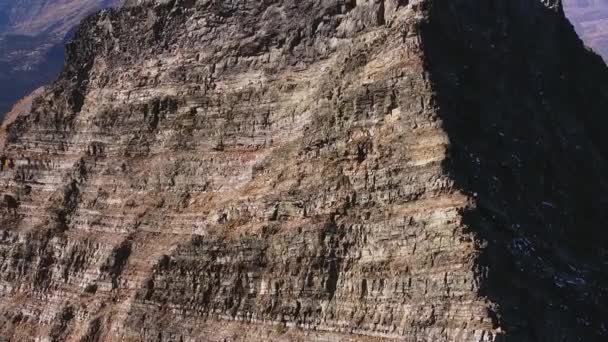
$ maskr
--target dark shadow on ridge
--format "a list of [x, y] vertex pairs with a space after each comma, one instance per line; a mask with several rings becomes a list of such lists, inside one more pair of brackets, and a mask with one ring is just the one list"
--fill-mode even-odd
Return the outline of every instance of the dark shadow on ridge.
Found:
[[451, 0], [430, 2], [429, 19], [421, 28], [427, 70], [435, 92], [435, 104], [451, 142], [448, 160], [444, 164], [445, 171], [452, 176], [458, 188], [476, 198], [476, 205], [463, 212], [464, 222], [478, 238], [482, 251], [477, 260], [478, 291], [495, 305], [496, 323], [506, 331], [499, 341], [607, 341], [608, 337], [608, 138], [608, 70], [600, 57], [585, 49], [564, 15], [559, 1], [521, 0]]

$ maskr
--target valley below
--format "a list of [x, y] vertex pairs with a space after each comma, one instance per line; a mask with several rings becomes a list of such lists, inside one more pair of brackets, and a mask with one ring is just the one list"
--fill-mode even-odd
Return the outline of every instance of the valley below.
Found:
[[17, 100], [25, 96], [38, 87], [50, 83], [55, 80], [64, 64], [64, 43], [69, 39], [74, 28], [84, 17], [100, 9], [120, 4], [120, 0], [24, 0], [14, 1], [3, 1], [0, 5], [0, 119]]

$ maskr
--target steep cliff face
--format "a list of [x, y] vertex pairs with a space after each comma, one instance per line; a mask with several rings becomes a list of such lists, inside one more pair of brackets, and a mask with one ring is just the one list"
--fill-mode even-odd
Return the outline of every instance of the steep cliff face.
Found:
[[59, 73], [63, 64], [63, 45], [70, 32], [84, 17], [101, 8], [117, 5], [122, 1], [118, 0], [3, 0], [0, 4], [0, 120], [12, 104], [36, 88], [53, 81]]
[[0, 329], [5, 340], [143, 341], [358, 340], [457, 341], [600, 341], [608, 337], [606, 230], [608, 141], [605, 137], [608, 74], [600, 58], [586, 51], [565, 18], [559, 1], [302, 0], [249, 1], [137, 0], [85, 20], [68, 47], [67, 65], [59, 79], [8, 127], [6, 146], [1, 154]]

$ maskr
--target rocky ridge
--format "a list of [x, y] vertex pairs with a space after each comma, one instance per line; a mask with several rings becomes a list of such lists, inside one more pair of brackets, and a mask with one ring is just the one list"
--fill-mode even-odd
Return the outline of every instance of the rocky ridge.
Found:
[[565, 18], [560, 1], [309, 0], [290, 1], [137, 0], [118, 10], [105, 11], [84, 21], [67, 49], [66, 66], [58, 80], [8, 127], [6, 145], [0, 156], [0, 232], [0, 330], [4, 340], [135, 341], [295, 341], [359, 341], [392, 339], [420, 341], [602, 341], [608, 336], [606, 316], [607, 167], [608, 141], [605, 137], [608, 74], [602, 60], [584, 47]]

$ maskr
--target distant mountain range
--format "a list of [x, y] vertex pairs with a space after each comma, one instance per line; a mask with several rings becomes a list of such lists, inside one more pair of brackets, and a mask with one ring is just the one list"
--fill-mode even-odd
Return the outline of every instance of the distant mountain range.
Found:
[[576, 30], [588, 46], [604, 57], [605, 60], [608, 60], [608, 0], [564, 0], [564, 5], [566, 13], [573, 24]]
[[20, 98], [36, 88], [53, 80], [57, 75], [63, 64], [64, 42], [70, 35], [71, 31], [83, 17], [101, 8], [117, 5], [121, 0], [22, 0], [14, 1], [0, 0], [0, 117]]

